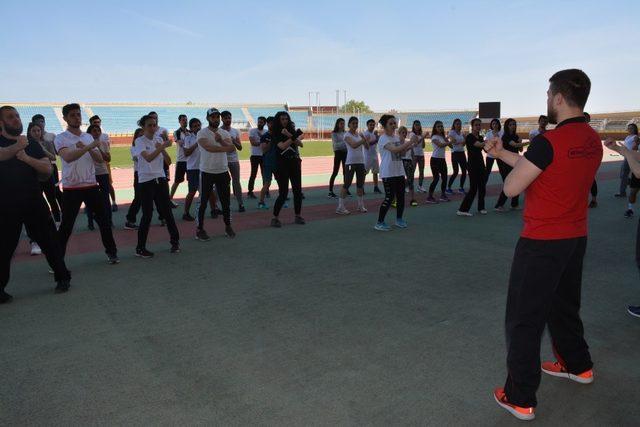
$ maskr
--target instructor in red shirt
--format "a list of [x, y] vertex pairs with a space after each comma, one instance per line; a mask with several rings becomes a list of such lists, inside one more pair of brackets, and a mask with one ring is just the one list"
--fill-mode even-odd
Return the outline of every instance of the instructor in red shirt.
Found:
[[[525, 192], [524, 227], [516, 247], [510, 274], [506, 313], [507, 365], [508, 371], [505, 386], [494, 391], [494, 397], [499, 405], [520, 419], [529, 420], [535, 418], [536, 394], [541, 378], [541, 370], [547, 374], [585, 384], [593, 382], [592, 363], [579, 312], [580, 308], [583, 261], [587, 242], [587, 211], [589, 191], [602, 159], [602, 144], [598, 135], [585, 121], [583, 110], [589, 96], [591, 84], [587, 75], [577, 68], [557, 72], [549, 80], [547, 104], [549, 123], [557, 124], [556, 128], [534, 138], [524, 156], [505, 150], [498, 138], [486, 142], [485, 151], [514, 168], [504, 182], [504, 193], [510, 198]], [[557, 361], [540, 363], [541, 337], [547, 325]]]

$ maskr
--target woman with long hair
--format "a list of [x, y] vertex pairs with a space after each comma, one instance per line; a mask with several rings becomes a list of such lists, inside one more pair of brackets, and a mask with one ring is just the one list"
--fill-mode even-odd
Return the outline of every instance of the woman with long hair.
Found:
[[474, 215], [469, 212], [477, 193], [478, 197], [478, 212], [483, 215], [487, 214], [485, 207], [486, 178], [487, 172], [483, 157], [484, 139], [480, 133], [481, 127], [481, 120], [477, 118], [471, 119], [471, 133], [467, 135], [465, 139], [468, 155], [468, 169], [470, 181], [470, 188], [465, 197], [457, 213], [458, 216], [470, 217]]
[[[517, 121], [509, 117], [504, 124], [504, 132], [502, 138], [503, 146], [505, 150], [517, 153], [528, 144], [522, 142], [521, 138], [517, 134]], [[509, 174], [514, 168], [503, 161], [498, 159], [498, 168], [503, 181], [504, 182]], [[500, 212], [504, 212], [505, 210], [504, 205], [507, 199], [507, 197], [502, 190], [495, 206], [495, 211]], [[519, 196], [516, 196], [511, 199], [511, 209], [519, 209]]]
[[437, 203], [433, 195], [438, 184], [440, 181], [441, 193], [439, 200], [441, 202], [446, 202], [450, 201], [446, 194], [447, 180], [448, 171], [445, 157], [446, 153], [446, 147], [451, 146], [451, 143], [447, 141], [445, 134], [443, 123], [437, 120], [434, 124], [432, 129], [431, 140], [433, 146], [433, 150], [430, 161], [430, 167], [432, 172], [433, 180], [429, 188], [427, 203]]
[[358, 133], [358, 117], [350, 117], [348, 121], [348, 130], [344, 138], [347, 148], [346, 169], [345, 179], [338, 203], [336, 213], [342, 215], [347, 215], [351, 212], [345, 208], [345, 201], [349, 188], [353, 180], [355, 174], [356, 180], [358, 211], [364, 213], [368, 212], [363, 202], [364, 190], [364, 185], [366, 174], [364, 155], [364, 149], [368, 150], [369, 146], [365, 137], [362, 133]]
[[[404, 152], [402, 159], [403, 166], [405, 173], [405, 186], [409, 196], [409, 205], [414, 207], [419, 205], [415, 199], [414, 182], [414, 166], [413, 149]], [[407, 141], [413, 144], [416, 142], [408, 138], [408, 129], [404, 126], [400, 126], [398, 129], [398, 135], [400, 139], [400, 143], [403, 144]], [[396, 204], [392, 204], [393, 207], [396, 207]], [[398, 203], [397, 199], [394, 203]]]
[[[51, 212], [55, 222], [58, 223], [61, 221], [61, 207], [56, 196], [56, 177], [52, 175], [40, 183], [43, 192], [50, 207]], [[27, 140], [36, 142], [41, 145], [46, 155], [50, 160], [55, 161], [55, 149], [52, 142], [50, 144], [45, 142], [43, 138], [44, 131], [41, 125], [37, 123], [29, 123], [27, 130]]]
[[461, 171], [460, 186], [458, 192], [461, 194], [465, 194], [464, 186], [467, 178], [467, 160], [465, 152], [465, 136], [462, 130], [462, 121], [457, 117], [453, 122], [450, 130], [448, 134], [448, 140], [452, 148], [451, 158], [452, 162], [453, 172], [449, 179], [447, 193], [449, 194], [453, 194], [452, 186], [458, 175], [459, 170]]
[[374, 228], [379, 231], [390, 231], [390, 227], [385, 222], [386, 215], [393, 201], [397, 199], [396, 220], [396, 227], [401, 228], [406, 228], [407, 224], [403, 219], [405, 191], [405, 173], [402, 161], [402, 158], [405, 152], [412, 149], [413, 143], [409, 140], [403, 143], [398, 135], [396, 135], [397, 121], [394, 115], [385, 114], [380, 118], [379, 122], [383, 129], [383, 133], [380, 137], [378, 142], [381, 159], [380, 168], [380, 176], [384, 184], [385, 197], [380, 207], [378, 219], [377, 223]]
[[[493, 118], [490, 123], [490, 129], [485, 136], [485, 139], [488, 140], [494, 138], [502, 138], [503, 133], [502, 128], [501, 121], [497, 118]], [[486, 154], [486, 178], [488, 182], [495, 160], [492, 155]]]
[[333, 168], [329, 183], [329, 192], [328, 197], [333, 198], [337, 198], [337, 195], [333, 191], [335, 179], [337, 177], [341, 164], [342, 166], [343, 176], [346, 174], [345, 165], [347, 154], [347, 148], [344, 140], [345, 134], [345, 120], [342, 118], [338, 118], [335, 123], [334, 128], [331, 135], [334, 154]]
[[290, 182], [293, 193], [294, 203], [295, 223], [301, 225], [306, 223], [301, 216], [302, 200], [302, 187], [301, 160], [299, 152], [299, 147], [303, 147], [303, 133], [295, 129], [290, 117], [286, 111], [280, 111], [274, 116], [273, 131], [271, 143], [276, 146], [276, 178], [278, 185], [279, 194], [277, 199], [274, 204], [271, 226], [279, 228], [282, 225], [279, 219], [279, 214], [288, 196]]
[[425, 136], [422, 129], [421, 123], [419, 120], [415, 120], [412, 124], [412, 129], [409, 137], [414, 140], [414, 148], [412, 149], [414, 162], [413, 166], [414, 174], [417, 167], [419, 175], [417, 192], [425, 192], [423, 185], [424, 180], [425, 158], [424, 152], [425, 146]]
[[140, 128], [137, 128], [134, 132], [131, 145], [130, 152], [133, 164], [134, 174], [133, 186], [134, 190], [134, 198], [130, 205], [126, 216], [126, 220], [124, 228], [130, 230], [137, 230], [136, 219], [138, 213], [140, 209], [140, 202], [138, 186], [138, 159], [134, 152], [135, 144], [136, 139], [143, 135], [144, 131]]

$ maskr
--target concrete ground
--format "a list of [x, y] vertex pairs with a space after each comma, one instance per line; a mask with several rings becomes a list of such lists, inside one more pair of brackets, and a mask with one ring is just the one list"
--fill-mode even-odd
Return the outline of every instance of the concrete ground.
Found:
[[[70, 256], [67, 262], [73, 271], [73, 287], [67, 295], [54, 295], [44, 259], [17, 259], [8, 291], [15, 295], [14, 303], [0, 307], [0, 359], [4, 367], [0, 382], [0, 425], [153, 425], [513, 425], [517, 421], [493, 403], [492, 390], [505, 379], [504, 313], [509, 266], [522, 221], [519, 212], [462, 218], [454, 216], [459, 202], [406, 209], [410, 229], [381, 233], [374, 231], [377, 200], [370, 201], [370, 214], [336, 218], [323, 189], [306, 191], [309, 210], [326, 205], [327, 214], [301, 226], [288, 225], [279, 230], [261, 227], [243, 230], [234, 241], [217, 236], [206, 244], [184, 237], [180, 255], [169, 255], [166, 238], [150, 247], [158, 252], [153, 260], [135, 259], [131, 247], [121, 249], [122, 264], [109, 267], [99, 249]], [[638, 363], [640, 320], [626, 314], [626, 304], [640, 304], [640, 287], [634, 261], [636, 220], [623, 219], [624, 202], [612, 197], [617, 181], [609, 179], [600, 182], [600, 207], [590, 212], [591, 234], [585, 263], [582, 314], [595, 365], [596, 381], [588, 387], [544, 375], [538, 397], [537, 425], [637, 425], [640, 418], [640, 367]], [[552, 356], [547, 337], [541, 350], [544, 358]], [[617, 165], [611, 164], [603, 171], [611, 175]]]

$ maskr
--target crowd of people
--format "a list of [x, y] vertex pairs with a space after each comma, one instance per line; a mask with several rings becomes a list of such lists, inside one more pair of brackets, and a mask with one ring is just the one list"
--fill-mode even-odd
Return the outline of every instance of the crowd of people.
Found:
[[[579, 313], [582, 264], [587, 242], [587, 207], [597, 207], [595, 175], [602, 159], [602, 143], [584, 111], [592, 83], [581, 70], [563, 70], [551, 76], [546, 113], [525, 142], [518, 136], [516, 120], [492, 120], [489, 131], [483, 134], [480, 118], [471, 120], [468, 134], [457, 118], [446, 132], [444, 123], [436, 120], [429, 134], [418, 120], [408, 130], [392, 114], [384, 114], [377, 123], [370, 119], [362, 131], [357, 117], [337, 120], [332, 134], [334, 165], [329, 184], [329, 197], [338, 199], [336, 214], [348, 215], [347, 202], [355, 178], [358, 212], [367, 212], [364, 202], [366, 173], [373, 173], [374, 193], [384, 193], [374, 229], [382, 232], [392, 229], [385, 220], [389, 210], [395, 206], [395, 228], [405, 228], [404, 207], [418, 205], [416, 193], [426, 193], [425, 203], [447, 203], [455, 192], [464, 196], [456, 215], [469, 218], [476, 198], [478, 214], [487, 214], [485, 203], [486, 183], [495, 163], [505, 184], [493, 210], [504, 213], [508, 199], [512, 210], [520, 209], [519, 195], [527, 190], [523, 232], [516, 248], [510, 275], [506, 318], [508, 375], [504, 386], [494, 391], [496, 403], [520, 419], [533, 419], [540, 372], [586, 384], [595, 379]], [[15, 201], [0, 212], [3, 239], [0, 255], [0, 304], [13, 299], [5, 290], [9, 281], [10, 263], [24, 226], [28, 237], [41, 249], [53, 273], [57, 292], [67, 292], [72, 277], [65, 264], [65, 252], [82, 204], [90, 224], [97, 223], [109, 264], [120, 263], [113, 233], [112, 211], [117, 210], [110, 172], [110, 144], [99, 117], [93, 116], [85, 133], [82, 129], [81, 107], [70, 103], [61, 109], [68, 129], [56, 136], [45, 131], [44, 116], [35, 115], [23, 136], [23, 124], [15, 107], [0, 107], [0, 198]], [[233, 238], [231, 193], [236, 200], [238, 212], [245, 212], [238, 151], [243, 149], [238, 131], [232, 127], [232, 113], [211, 108], [206, 111], [206, 123], [181, 115], [178, 119], [180, 126], [172, 135], [178, 150], [174, 181], [169, 187], [170, 141], [167, 129], [160, 127], [155, 111], [140, 117], [130, 150], [134, 168], [134, 198], [126, 215], [125, 229], [137, 230], [136, 257], [153, 258], [146, 244], [154, 208], [168, 231], [171, 253], [180, 253], [180, 234], [172, 211], [179, 206], [173, 199], [181, 182], [187, 181], [188, 191], [183, 207], [182, 220], [195, 223], [195, 237], [203, 242], [210, 239], [204, 224], [208, 207], [213, 218], [222, 216], [227, 237]], [[304, 225], [301, 158], [304, 136], [284, 110], [271, 117], [259, 117], [249, 134], [251, 172], [247, 197], [258, 200], [258, 207], [265, 210], [273, 177], [279, 192], [272, 209], [271, 227], [281, 227], [280, 214], [292, 189], [295, 223]], [[631, 188], [626, 216], [631, 217], [640, 181], [637, 125], [630, 125], [623, 145], [608, 139], [604, 145], [624, 156], [618, 197], [626, 197], [627, 185]], [[539, 363], [541, 335], [548, 325], [558, 361]], [[433, 145], [429, 163], [433, 179], [427, 189], [424, 176], [426, 139]], [[344, 180], [338, 195], [334, 191], [334, 183], [342, 165]], [[447, 147], [451, 152], [453, 174], [449, 176], [446, 158]], [[255, 195], [258, 169], [262, 174], [262, 186]], [[59, 187], [56, 162], [59, 155], [62, 168]], [[640, 307], [631, 306], [628, 313], [640, 317]], [[640, 268], [640, 226], [638, 230], [637, 261]], [[557, 124], [554, 130], [546, 130], [548, 123]], [[140, 209], [142, 214], [139, 224], [135, 221]], [[414, 185], [416, 168], [419, 182]], [[191, 210], [197, 194], [197, 206]]]

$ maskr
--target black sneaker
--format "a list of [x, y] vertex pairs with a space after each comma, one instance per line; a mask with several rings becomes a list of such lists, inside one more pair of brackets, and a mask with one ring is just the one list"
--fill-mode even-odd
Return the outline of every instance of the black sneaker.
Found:
[[112, 265], [119, 264], [120, 262], [120, 261], [117, 255], [108, 255], [108, 263]]
[[213, 219], [217, 219], [218, 217], [218, 215], [217, 210], [213, 210], [212, 212], [211, 210], [210, 217]]
[[136, 224], [132, 222], [127, 221], [124, 226], [124, 229], [129, 230], [137, 230], [138, 228], [137, 224]]
[[196, 233], [196, 240], [203, 241], [209, 241], [210, 239], [210, 238], [204, 229], [198, 229]]
[[171, 199], [169, 203], [171, 207], [171, 208], [175, 209], [176, 208], [180, 205], [176, 203], [172, 200]]
[[333, 199], [337, 198], [337, 196], [334, 192], [331, 191], [329, 192], [327, 197], [330, 198], [335, 198]]
[[245, 205], [241, 205], [238, 210], [239, 213], [242, 213], [246, 211], [245, 207], [243, 206]]
[[175, 254], [180, 253], [180, 247], [178, 243], [173, 243], [171, 244], [170, 253]]
[[154, 253], [149, 251], [145, 248], [146, 249], [136, 249], [135, 255], [144, 259], [148, 259], [153, 257], [154, 255]]
[[306, 224], [306, 221], [300, 216], [296, 216], [294, 221], [296, 225], [297, 224], [302, 225]]
[[373, 192], [377, 194], [382, 194], [382, 193], [379, 187], [375, 186]]
[[230, 238], [235, 238], [236, 234], [232, 227], [229, 225], [225, 227], [225, 234]]
[[349, 197], [353, 197], [349, 190], [347, 190], [346, 195]]
[[280, 228], [282, 227], [282, 225], [278, 218], [273, 218], [271, 221], [271, 227]]
[[0, 304], [3, 304], [11, 302], [13, 298], [13, 296], [7, 293], [3, 290], [0, 290]]
[[113, 203], [111, 208], [112, 210], [112, 212], [117, 212], [118, 210], [118, 205], [114, 203]]
[[166, 226], [166, 222], [163, 218], [161, 221], [160, 219], [160, 224], [158, 225], [162, 226]]
[[627, 209], [624, 214], [624, 217], [627, 218], [632, 218], [634, 214], [634, 211], [631, 209]]
[[627, 197], [627, 194], [625, 193], [618, 193], [613, 195], [615, 196], [613, 197], [619, 198], [623, 198]]
[[68, 291], [70, 287], [70, 281], [68, 280], [60, 280], [62, 281], [58, 281], [54, 291], [56, 293], [64, 293]]
[[94, 231], [95, 229], [94, 223], [93, 222], [89, 222], [91, 223], [88, 223], [87, 227], [90, 231]]
[[640, 318], [640, 306], [629, 306], [627, 312], [632, 316]]
[[191, 222], [195, 221], [195, 218], [190, 215], [191, 214], [186, 213], [184, 214], [183, 214], [182, 218], [184, 221]]
[[257, 199], [257, 198], [253, 192], [248, 192], [247, 197], [250, 199]]

